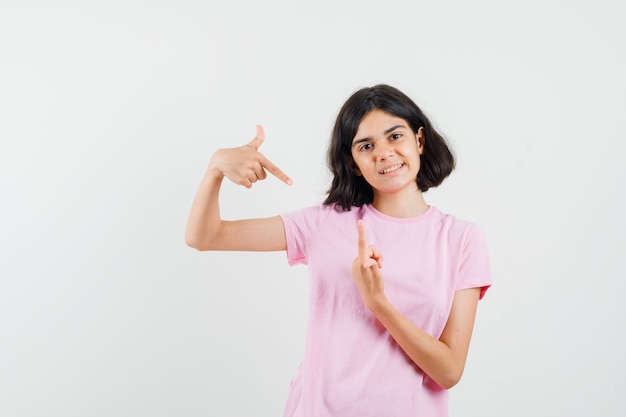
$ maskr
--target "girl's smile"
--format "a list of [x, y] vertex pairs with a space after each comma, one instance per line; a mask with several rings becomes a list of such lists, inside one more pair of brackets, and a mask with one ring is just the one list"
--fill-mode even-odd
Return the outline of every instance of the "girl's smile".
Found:
[[396, 174], [398, 170], [402, 168], [405, 165], [403, 164], [397, 164], [389, 168], [384, 169], [379, 173], [382, 175], [392, 174]]

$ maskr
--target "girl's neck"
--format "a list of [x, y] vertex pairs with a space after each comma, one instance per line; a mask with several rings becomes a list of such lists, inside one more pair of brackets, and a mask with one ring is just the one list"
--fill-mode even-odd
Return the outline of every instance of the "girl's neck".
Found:
[[392, 194], [381, 194], [375, 193], [372, 204], [375, 209], [384, 214], [392, 217], [401, 218], [406, 218], [415, 217], [427, 211], [429, 207], [424, 199], [421, 191], [419, 190], [407, 195], [406, 193]]

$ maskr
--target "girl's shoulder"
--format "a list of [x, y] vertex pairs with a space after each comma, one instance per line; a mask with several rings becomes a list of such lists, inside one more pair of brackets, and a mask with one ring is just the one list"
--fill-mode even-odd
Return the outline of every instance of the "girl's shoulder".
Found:
[[486, 245], [486, 239], [482, 230], [476, 222], [437, 210], [436, 211], [436, 215], [439, 220], [442, 233], [446, 234], [448, 238], [459, 243], [464, 246], [471, 245]]

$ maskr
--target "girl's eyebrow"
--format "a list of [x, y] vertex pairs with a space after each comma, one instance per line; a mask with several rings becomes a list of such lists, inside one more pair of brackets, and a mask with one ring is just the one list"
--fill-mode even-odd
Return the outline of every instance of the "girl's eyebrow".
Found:
[[[406, 128], [406, 127], [402, 125], [396, 125], [386, 129], [383, 133], [383, 135], [386, 135], [390, 133], [399, 128], [407, 129]], [[366, 141], [371, 140], [371, 138], [369, 137], [364, 137], [366, 138], [355, 139], [352, 144], [353, 146]]]
[[399, 128], [405, 128], [405, 126], [401, 125], [397, 125], [385, 130], [384, 135], [386, 135]]

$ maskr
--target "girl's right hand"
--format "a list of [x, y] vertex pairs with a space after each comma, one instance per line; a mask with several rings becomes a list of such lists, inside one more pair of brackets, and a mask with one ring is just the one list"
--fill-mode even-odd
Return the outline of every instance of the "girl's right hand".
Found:
[[264, 180], [267, 176], [267, 171], [288, 185], [292, 185], [292, 180], [280, 169], [270, 161], [262, 154], [258, 150], [265, 138], [263, 128], [259, 125], [256, 126], [257, 133], [256, 137], [248, 144], [234, 148], [221, 149], [215, 152], [209, 165], [209, 171], [215, 175], [221, 177], [225, 177], [235, 183], [251, 189], [253, 183], [259, 180]]

